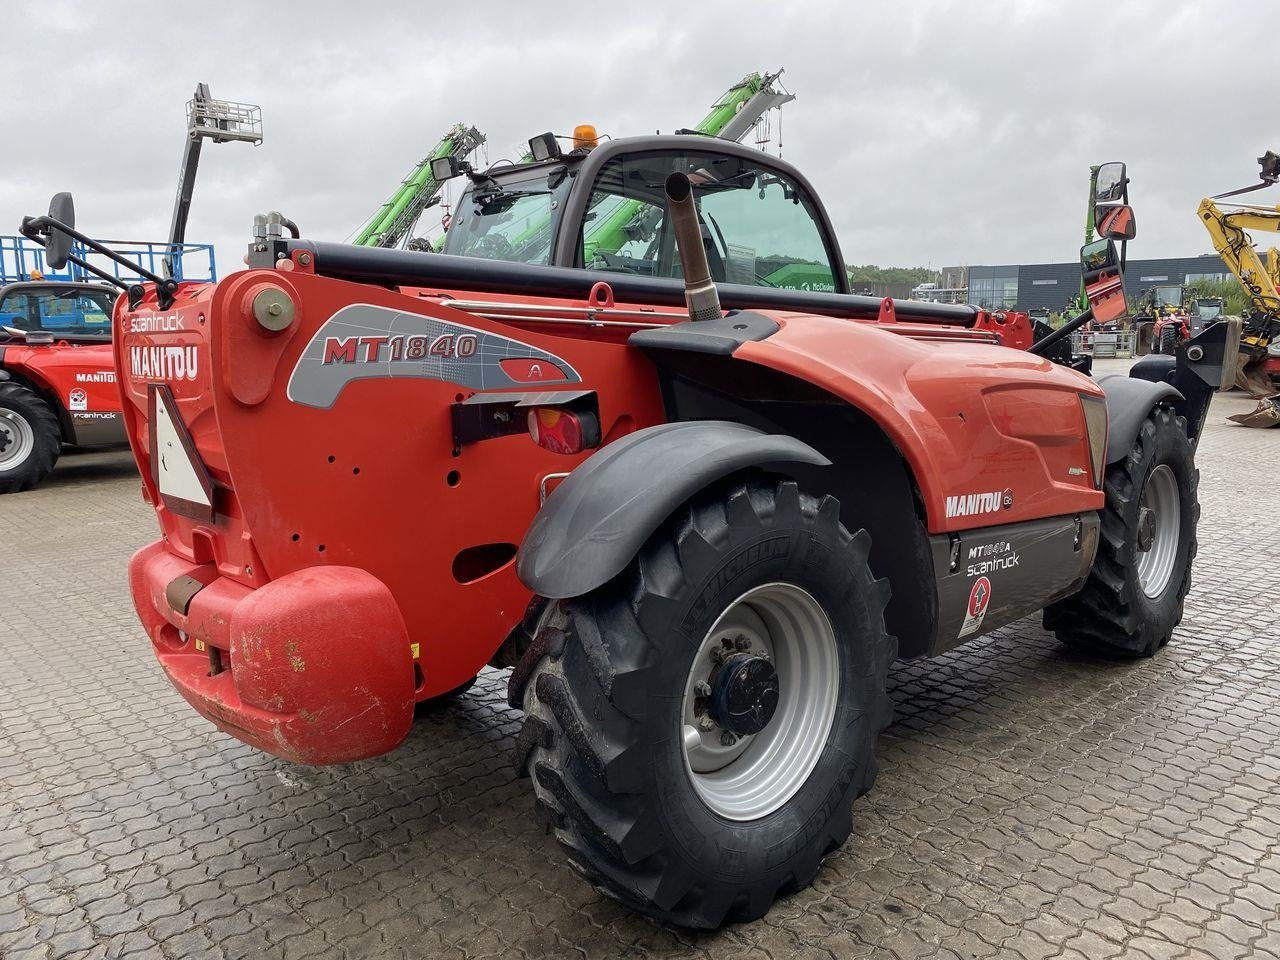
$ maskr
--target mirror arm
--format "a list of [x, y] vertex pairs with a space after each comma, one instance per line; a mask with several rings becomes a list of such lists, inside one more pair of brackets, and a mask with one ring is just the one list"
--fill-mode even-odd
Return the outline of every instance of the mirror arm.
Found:
[[[109, 274], [73, 254], [68, 256], [68, 261], [75, 264], [83, 270], [122, 290], [128, 291], [129, 285], [118, 278]], [[32, 218], [25, 218], [22, 225], [21, 230], [24, 236], [45, 247], [44, 237], [35, 229], [27, 229], [33, 222]]]
[[[51, 229], [61, 230], [86, 247], [133, 271], [156, 285], [159, 309], [166, 310], [172, 306], [178, 282], [172, 279], [164, 279], [75, 229], [49, 217], [24, 218], [20, 229], [23, 235], [45, 247], [44, 233]], [[142, 296], [142, 287], [137, 284], [127, 284], [72, 254], [68, 260], [90, 273], [129, 293], [130, 307], [135, 309]]]
[[1033, 344], [1027, 351], [1036, 355], [1043, 356], [1046, 351], [1070, 335], [1093, 319], [1093, 312], [1090, 308]]
[[[1120, 250], [1120, 268], [1122, 277], [1126, 267], [1127, 247], [1128, 239], [1122, 239]], [[1123, 201], [1126, 206], [1130, 206], [1128, 185], [1129, 181], [1126, 176], [1123, 188]]]

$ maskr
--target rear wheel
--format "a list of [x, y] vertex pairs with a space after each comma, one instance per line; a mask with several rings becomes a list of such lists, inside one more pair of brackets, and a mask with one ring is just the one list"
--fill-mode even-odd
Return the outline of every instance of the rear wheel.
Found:
[[1178, 333], [1178, 329], [1176, 325], [1171, 324], [1164, 327], [1161, 332], [1159, 337], [1158, 352], [1164, 355], [1176, 355], [1177, 348], [1179, 340]]
[[512, 674], [526, 714], [516, 754], [517, 769], [533, 777], [537, 800], [575, 868], [607, 895], [667, 923], [706, 928], [762, 916], [779, 894], [808, 886], [823, 860], [852, 830], [851, 802], [875, 780], [875, 737], [892, 716], [884, 682], [897, 645], [883, 630], [888, 581], [874, 581], [867, 562], [869, 536], [851, 535], [840, 523], [838, 502], [801, 494], [794, 483], [754, 480], [703, 496], [652, 538], [626, 573], [589, 595], [559, 604], [547, 615], [534, 646], [534, 668]]
[[56, 414], [46, 401], [25, 385], [12, 381], [0, 382], [0, 494], [17, 492], [31, 488], [44, 479], [56, 463], [61, 447], [61, 432]]
[[1106, 505], [1101, 518], [1100, 542], [1093, 570], [1081, 592], [1045, 609], [1044, 626], [1070, 645], [1124, 657], [1150, 656], [1168, 642], [1183, 613], [1183, 603], [1190, 586], [1199, 508], [1197, 497], [1198, 476], [1184, 420], [1167, 407], [1158, 407], [1149, 414], [1129, 455], [1108, 469], [1105, 480]]

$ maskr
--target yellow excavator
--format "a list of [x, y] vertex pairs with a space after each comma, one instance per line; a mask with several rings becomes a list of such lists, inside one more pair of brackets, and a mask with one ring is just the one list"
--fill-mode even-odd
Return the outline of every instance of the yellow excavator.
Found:
[[1258, 408], [1253, 413], [1236, 415], [1229, 418], [1248, 426], [1280, 426], [1280, 393], [1276, 381], [1280, 376], [1280, 357], [1271, 352], [1273, 343], [1280, 343], [1280, 251], [1272, 246], [1264, 256], [1257, 251], [1247, 230], [1280, 233], [1280, 207], [1252, 204], [1226, 199], [1274, 185], [1280, 180], [1280, 155], [1269, 151], [1257, 160], [1261, 167], [1260, 183], [1202, 200], [1197, 214], [1211, 237], [1214, 247], [1244, 289], [1249, 302], [1249, 312], [1245, 319], [1237, 370], [1237, 385], [1259, 400]]

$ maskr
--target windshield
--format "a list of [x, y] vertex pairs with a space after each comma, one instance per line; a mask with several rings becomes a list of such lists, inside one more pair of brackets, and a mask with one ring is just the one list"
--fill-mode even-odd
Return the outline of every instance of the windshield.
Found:
[[19, 287], [6, 292], [0, 299], [0, 327], [7, 327], [24, 332], [43, 331], [62, 336], [109, 339], [111, 335], [110, 317], [116, 296], [112, 291], [82, 285], [59, 288], [37, 287]]
[[1180, 307], [1183, 303], [1183, 291], [1181, 287], [1175, 286], [1167, 286], [1165, 287], [1156, 287], [1154, 291], [1155, 301], [1158, 306], [1167, 306]]
[[1212, 319], [1221, 315], [1222, 311], [1222, 304], [1214, 299], [1209, 301], [1199, 301], [1197, 304], [1197, 312], [1200, 317], [1204, 319]]
[[702, 228], [709, 268], [715, 281], [802, 290], [833, 291], [838, 287], [816, 205], [797, 183], [754, 157], [728, 156], [692, 149], [624, 154], [603, 164], [593, 184], [579, 240], [581, 264], [591, 269], [669, 278], [682, 276], [678, 252], [667, 216], [664, 182], [673, 170], [689, 175]]
[[531, 176], [486, 179], [472, 185], [460, 200], [456, 214], [449, 225], [442, 253], [532, 264], [549, 264], [557, 212], [561, 208], [569, 180], [560, 166], [549, 174], [544, 166]]

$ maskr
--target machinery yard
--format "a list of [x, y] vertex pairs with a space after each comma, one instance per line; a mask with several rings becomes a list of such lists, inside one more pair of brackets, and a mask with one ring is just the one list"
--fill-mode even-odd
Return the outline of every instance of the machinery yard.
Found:
[[71, 0], [34, 19], [0, 11], [0, 49], [33, 51], [17, 78], [8, 126], [26, 132], [0, 173], [0, 960], [417, 960], [666, 960], [1280, 960], [1280, 147], [1234, 80], [1241, 38], [1271, 34], [1280, 11], [1267, 4], [864, 4], [817, 0], [757, 17], [726, 1], [595, 21], [506, 0], [475, 10], [315, 1], [304, 11], [235, 1], [202, 20], [141, 0], [122, 44], [110, 6]]
[[130, 553], [155, 535], [128, 453], [67, 454], [43, 488], [4, 499], [0, 556], [28, 558], [8, 573], [7, 614], [0, 623], [0, 783], [0, 957], [635, 957], [1162, 958], [1262, 957], [1280, 955], [1280, 796], [1274, 788], [1280, 773], [1280, 607], [1273, 590], [1280, 545], [1262, 532], [1280, 529], [1280, 498], [1254, 494], [1274, 478], [1280, 433], [1235, 427], [1224, 416], [1250, 405], [1238, 392], [1216, 399], [1199, 448], [1202, 514], [1195, 582], [1175, 641], [1155, 660], [1126, 664], [1069, 652], [1030, 617], [933, 661], [897, 664], [888, 678], [898, 717], [882, 736], [877, 789], [854, 807], [854, 836], [823, 867], [812, 888], [781, 900], [764, 920], [705, 935], [655, 926], [598, 894], [565, 869], [555, 845], [528, 811], [526, 791], [509, 762], [520, 715], [505, 704], [506, 672], [489, 672], [458, 702], [417, 720], [404, 746], [384, 757], [331, 768], [298, 767], [235, 741], [189, 710], [147, 655], [121, 574]]

